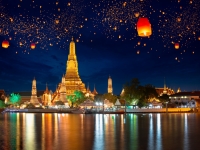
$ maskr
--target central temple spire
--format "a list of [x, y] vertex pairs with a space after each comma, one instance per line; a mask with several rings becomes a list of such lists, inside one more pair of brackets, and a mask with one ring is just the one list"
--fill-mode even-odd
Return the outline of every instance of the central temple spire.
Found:
[[76, 55], [75, 50], [75, 41], [74, 43], [73, 38], [72, 36], [72, 41], [70, 43], [70, 55]]
[[67, 92], [66, 90], [67, 94], [67, 95], [71, 95], [73, 94], [75, 90], [81, 90], [84, 94], [86, 91], [85, 84], [83, 83], [82, 82], [79, 76], [78, 69], [78, 65], [75, 49], [75, 43], [72, 37], [72, 41], [70, 43], [69, 48], [69, 52], [68, 59], [66, 65], [66, 70], [65, 81]]

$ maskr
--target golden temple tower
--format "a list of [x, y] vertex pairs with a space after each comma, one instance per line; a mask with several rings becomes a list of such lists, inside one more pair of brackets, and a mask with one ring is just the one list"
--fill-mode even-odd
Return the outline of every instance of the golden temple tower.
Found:
[[69, 95], [73, 95], [73, 94], [75, 90], [79, 90], [83, 92], [84, 94], [86, 91], [85, 85], [80, 78], [78, 71], [78, 65], [75, 49], [75, 43], [72, 37], [72, 41], [70, 43], [69, 50], [68, 61], [67, 59], [66, 70], [65, 80], [66, 90], [66, 94]]
[[113, 94], [112, 81], [111, 77], [109, 75], [108, 82], [108, 93], [109, 93]]
[[32, 93], [31, 97], [30, 102], [31, 103], [37, 107], [41, 106], [40, 105], [37, 97], [37, 92], [36, 83], [36, 79], [34, 78], [32, 82]]

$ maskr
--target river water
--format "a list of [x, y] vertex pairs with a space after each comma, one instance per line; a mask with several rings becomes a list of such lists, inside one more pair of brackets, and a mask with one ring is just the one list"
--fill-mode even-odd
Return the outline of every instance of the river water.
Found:
[[163, 113], [137, 114], [82, 114], [40, 113], [8, 113], [4, 114], [0, 114], [0, 150], [78, 150], [151, 150], [193, 150], [200, 149], [200, 113], [171, 113], [167, 114]]

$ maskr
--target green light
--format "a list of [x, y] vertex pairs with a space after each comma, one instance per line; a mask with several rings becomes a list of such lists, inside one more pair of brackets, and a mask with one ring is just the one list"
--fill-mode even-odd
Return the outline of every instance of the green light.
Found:
[[10, 98], [10, 102], [13, 104], [17, 103], [21, 100], [21, 96], [18, 94], [11, 93]]

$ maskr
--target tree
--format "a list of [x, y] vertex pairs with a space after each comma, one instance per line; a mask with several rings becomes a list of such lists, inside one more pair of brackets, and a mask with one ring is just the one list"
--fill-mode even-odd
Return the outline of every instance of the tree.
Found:
[[156, 91], [155, 87], [153, 85], [149, 84], [148, 84], [144, 86], [143, 89], [143, 98], [144, 98], [146, 103], [148, 103], [153, 99], [157, 98], [158, 97], [158, 93]]
[[104, 99], [104, 98], [102, 94], [97, 94], [96, 96], [95, 94], [94, 101], [96, 101], [97, 102], [105, 100]]
[[147, 106], [147, 104], [144, 98], [145, 97], [143, 97], [139, 99], [137, 105], [139, 108], [146, 106]]
[[18, 94], [11, 93], [10, 97], [10, 101], [12, 104], [16, 104], [20, 102], [21, 98], [22, 97]]
[[81, 91], [76, 90], [75, 92], [74, 90], [74, 95], [71, 95], [67, 96], [67, 99], [69, 99], [71, 103], [71, 107], [74, 107], [74, 104], [78, 105], [79, 104], [83, 102], [85, 100], [84, 95]]
[[126, 100], [126, 103], [131, 104], [129, 105], [137, 104], [138, 100], [142, 97], [143, 88], [140, 84], [139, 80], [137, 78], [133, 78], [131, 81], [131, 82], [125, 84], [124, 87], [124, 93], [122, 97], [121, 98]]
[[0, 108], [4, 108], [5, 107], [5, 103], [4, 102], [0, 100]]
[[131, 82], [125, 84], [124, 87], [124, 93], [122, 97], [121, 98], [125, 99], [127, 103], [131, 105], [136, 104], [140, 107], [147, 106], [147, 103], [150, 102], [151, 99], [156, 98], [157, 98], [158, 95], [154, 86], [150, 84], [148, 84], [144, 86], [140, 85], [140, 83], [138, 79], [137, 78], [133, 78], [131, 81]]
[[169, 102], [169, 96], [167, 94], [163, 94], [163, 95], [159, 97], [159, 99], [162, 103]]
[[74, 94], [75, 94], [76, 100], [75, 104], [78, 105], [84, 102], [86, 98], [85, 97], [82, 91], [75, 91]]
[[102, 97], [104, 101], [106, 98], [108, 100], [112, 103], [114, 104], [116, 102], [117, 96], [113, 94], [109, 93], [106, 93], [105, 95], [104, 93]]

